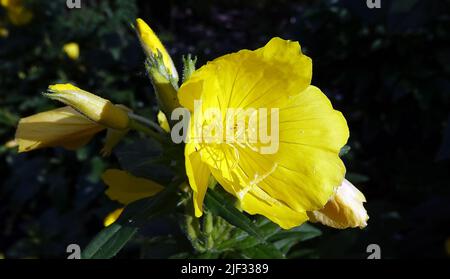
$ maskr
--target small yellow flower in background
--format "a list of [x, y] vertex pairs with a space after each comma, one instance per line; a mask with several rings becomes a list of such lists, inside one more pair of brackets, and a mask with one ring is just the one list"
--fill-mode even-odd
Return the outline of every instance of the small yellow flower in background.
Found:
[[15, 139], [7, 141], [4, 145], [6, 148], [14, 148], [18, 146], [19, 145], [17, 141]]
[[122, 108], [113, 104], [108, 100], [83, 90], [70, 84], [58, 84], [49, 86], [48, 91], [44, 95], [51, 99], [59, 101], [74, 108], [75, 109], [86, 117], [99, 124], [110, 128], [119, 130], [128, 129], [130, 120], [129, 121], [128, 112]]
[[160, 126], [163, 130], [169, 133], [170, 132], [170, 128], [166, 115], [161, 111], [159, 111], [157, 115], [157, 119]]
[[134, 176], [125, 171], [120, 170], [116, 169], [108, 169], [103, 173], [102, 178], [105, 184], [109, 187], [105, 193], [112, 200], [116, 200], [122, 204], [126, 205], [140, 199], [153, 196], [160, 192], [164, 187], [157, 183], [148, 179], [137, 177]]
[[[345, 167], [339, 156], [339, 152], [350, 136], [346, 121], [340, 112], [334, 110], [328, 98], [316, 87], [310, 85], [312, 74], [312, 63], [310, 58], [302, 54], [298, 42], [287, 41], [280, 38], [273, 38], [263, 47], [254, 51], [244, 50], [220, 57], [197, 70], [181, 87], [178, 93], [180, 104], [191, 111], [191, 127], [185, 149], [186, 170], [193, 193], [195, 216], [201, 216], [203, 200], [207, 190], [209, 176], [213, 175], [223, 188], [238, 199], [243, 210], [251, 214], [262, 214], [285, 229], [297, 226], [309, 219], [307, 212], [322, 209], [344, 180]], [[279, 148], [275, 154], [262, 154], [254, 150], [250, 144], [195, 142], [197, 136], [193, 128], [196, 116], [194, 109], [194, 100], [202, 100], [202, 109], [219, 108], [224, 115], [228, 108], [240, 109], [279, 108]], [[206, 116], [202, 117], [200, 126], [215, 121]]]
[[70, 42], [72, 43], [68, 43], [63, 46], [63, 50], [68, 57], [73, 60], [77, 60], [79, 57], [80, 53], [80, 49], [78, 44], [74, 42]]
[[124, 209], [125, 208], [121, 208], [117, 209], [107, 215], [104, 220], [104, 227], [106, 227], [114, 223], [120, 216]]
[[176, 80], [178, 80], [178, 74], [174, 64], [169, 54], [159, 39], [150, 27], [142, 19], [138, 18], [136, 21], [136, 29], [143, 48], [147, 56], [151, 57], [153, 55], [158, 55], [158, 51], [161, 53], [163, 60], [165, 66], [169, 74]]
[[24, 152], [46, 147], [63, 147], [69, 149], [76, 149], [88, 143], [95, 134], [106, 128], [88, 119], [72, 108], [68, 106], [40, 113], [27, 117], [21, 119], [17, 127], [15, 139], [19, 147], [18, 152]]
[[5, 27], [0, 27], [0, 38], [7, 38], [9, 35], [9, 33], [8, 29], [4, 28]]
[[32, 19], [33, 18], [33, 14], [30, 10], [23, 6], [23, 4], [21, 0], [1, 0], [0, 4], [6, 9], [9, 21], [14, 25], [19, 26], [25, 25], [29, 23]]
[[366, 200], [363, 194], [353, 185], [348, 180], [344, 180], [341, 186], [339, 186], [336, 193], [326, 205], [324, 208], [318, 211], [310, 212], [308, 214], [311, 222], [318, 222], [331, 227], [340, 229], [349, 228], [354, 228], [356, 227], [363, 228], [367, 226], [367, 221], [369, 218], [363, 204]]

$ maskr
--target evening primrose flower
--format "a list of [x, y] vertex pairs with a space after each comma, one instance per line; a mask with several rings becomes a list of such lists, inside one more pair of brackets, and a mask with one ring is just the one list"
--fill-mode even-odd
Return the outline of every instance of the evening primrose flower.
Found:
[[[195, 215], [201, 217], [203, 201], [211, 174], [225, 190], [237, 198], [242, 209], [250, 214], [262, 214], [285, 229], [297, 226], [309, 219], [308, 212], [322, 209], [344, 180], [345, 167], [339, 156], [339, 152], [350, 136], [346, 121], [340, 112], [334, 110], [329, 100], [317, 87], [310, 85], [312, 74], [312, 63], [310, 58], [302, 54], [298, 42], [287, 41], [280, 38], [273, 38], [263, 47], [254, 51], [244, 50], [220, 57], [197, 70], [181, 87], [178, 93], [180, 104], [191, 111], [190, 127], [185, 149], [186, 172], [193, 192]], [[211, 141], [201, 128], [199, 133], [197, 128], [210, 125], [223, 126], [228, 131], [234, 132], [234, 127], [227, 127], [227, 118], [206, 113], [210, 109], [218, 109], [224, 117], [229, 109], [242, 110], [246, 109], [277, 111], [278, 122], [268, 121], [268, 131], [278, 130], [278, 147], [275, 152], [266, 154], [260, 152], [266, 143], [260, 141], [243, 140], [244, 142], [223, 140], [219, 137]], [[237, 136], [250, 132], [267, 133], [265, 129], [249, 127]], [[267, 120], [276, 115], [262, 114], [260, 120]], [[195, 109], [195, 102], [202, 102], [201, 110]]]
[[79, 58], [80, 52], [79, 46], [77, 43], [73, 42], [72, 42], [64, 45], [63, 48], [64, 53], [72, 60], [76, 60]]
[[46, 147], [63, 147], [72, 150], [76, 149], [88, 143], [95, 134], [106, 128], [88, 119], [70, 107], [68, 106], [60, 108], [40, 113], [20, 119], [16, 132], [15, 139], [18, 145], [18, 152], [24, 152]]
[[105, 193], [111, 200], [115, 200], [122, 204], [126, 205], [140, 199], [153, 196], [160, 192], [164, 187], [157, 183], [151, 180], [134, 176], [125, 171], [120, 170], [116, 169], [108, 169], [103, 173], [102, 178], [105, 184], [109, 187]]
[[148, 57], [157, 56], [159, 52], [162, 56], [162, 59], [165, 67], [168, 73], [174, 80], [178, 80], [178, 74], [172, 59], [167, 51], [159, 39], [150, 27], [142, 19], [138, 18], [136, 21], [136, 29], [142, 46], [145, 52]]
[[119, 130], [128, 129], [130, 120], [129, 119], [128, 112], [121, 108], [113, 104], [108, 100], [83, 90], [71, 84], [57, 84], [49, 86], [48, 93], [44, 93], [44, 95], [51, 99], [59, 101], [74, 108], [75, 109], [86, 117], [99, 124], [114, 129]]
[[356, 227], [363, 228], [367, 226], [367, 221], [369, 218], [363, 204], [366, 200], [363, 194], [352, 184], [348, 180], [344, 179], [342, 185], [338, 187], [336, 193], [327, 203], [324, 208], [318, 211], [310, 212], [308, 214], [311, 222], [318, 222], [331, 227], [341, 229], [352, 227], [352, 228]]

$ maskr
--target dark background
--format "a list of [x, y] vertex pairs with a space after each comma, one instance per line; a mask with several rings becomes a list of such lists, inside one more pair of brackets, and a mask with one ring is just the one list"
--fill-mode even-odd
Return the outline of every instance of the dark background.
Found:
[[[75, 152], [52, 148], [18, 155], [15, 149], [8, 148], [3, 144], [14, 138], [15, 127], [19, 118], [58, 106], [39, 95], [51, 84], [58, 82], [73, 82], [83, 88], [130, 107], [152, 118], [156, 111], [152, 90], [143, 68], [144, 57], [131, 26], [136, 17], [142, 17], [156, 31], [181, 70], [181, 55], [191, 53], [198, 56], [198, 66], [221, 55], [245, 48], [254, 49], [262, 46], [273, 36], [299, 41], [304, 52], [313, 59], [313, 83], [324, 91], [337, 109], [344, 113], [350, 128], [349, 151], [344, 157], [348, 172], [346, 177], [365, 193], [370, 220], [367, 229], [334, 230], [319, 226], [324, 235], [299, 246], [297, 257], [346, 258], [365, 258], [367, 245], [373, 243], [380, 245], [383, 258], [449, 258], [450, 234], [450, 43], [450, 1], [381, 0], [381, 9], [368, 9], [365, 0], [329, 1], [243, 1], [233, 0], [211, 1], [82, 1], [82, 9], [69, 10], [63, 1], [23, 1], [33, 11], [34, 17], [30, 23], [19, 27], [8, 23], [5, 11], [0, 8], [0, 24], [8, 28], [9, 36], [0, 40], [0, 254], [8, 258], [41, 257], [65, 257], [65, 247], [71, 243], [86, 244], [102, 227], [102, 221], [106, 214], [119, 206], [102, 194], [105, 188], [98, 176], [113, 162], [100, 157], [101, 138]], [[118, 256], [145, 257], [170, 256], [143, 252], [144, 240], [138, 239]], [[68, 59], [61, 50], [63, 44], [74, 41], [80, 45], [81, 57], [75, 61]], [[152, 234], [171, 234], [171, 225], [159, 224]]]

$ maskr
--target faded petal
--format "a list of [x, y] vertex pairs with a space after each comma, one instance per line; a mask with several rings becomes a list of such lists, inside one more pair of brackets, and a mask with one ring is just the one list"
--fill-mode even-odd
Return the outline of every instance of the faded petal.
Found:
[[308, 213], [312, 222], [319, 222], [330, 227], [342, 229], [358, 227], [363, 228], [367, 226], [367, 221], [369, 217], [363, 205], [366, 200], [363, 194], [353, 185], [348, 180], [344, 180], [341, 186], [339, 186], [336, 193], [326, 205], [323, 209], [317, 211], [309, 212]]

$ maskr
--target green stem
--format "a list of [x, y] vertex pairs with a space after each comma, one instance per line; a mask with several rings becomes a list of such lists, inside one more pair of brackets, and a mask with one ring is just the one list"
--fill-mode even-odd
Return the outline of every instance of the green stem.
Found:
[[[131, 113], [129, 113], [130, 123], [130, 128], [144, 133], [148, 135], [156, 140], [161, 143], [164, 143], [166, 140], [161, 133], [158, 133], [163, 131], [157, 124], [141, 116]], [[154, 129], [158, 130], [158, 132], [155, 131]]]

